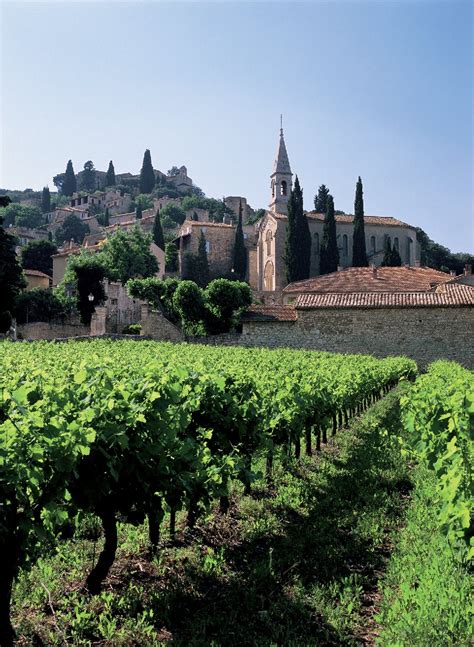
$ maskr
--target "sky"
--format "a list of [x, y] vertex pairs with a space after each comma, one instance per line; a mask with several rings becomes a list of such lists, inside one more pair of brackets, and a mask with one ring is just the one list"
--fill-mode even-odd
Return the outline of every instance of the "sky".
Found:
[[244, 195], [254, 208], [267, 207], [270, 197], [270, 175], [278, 141], [281, 112], [290, 163], [303, 188], [305, 209], [311, 209], [318, 185], [327, 184], [339, 209], [352, 213], [357, 176], [363, 177], [366, 215], [390, 215], [424, 229], [431, 238], [455, 251], [474, 252], [473, 159], [472, 3], [449, 0], [345, 2], [106, 2], [0, 2], [1, 40], [0, 187], [11, 189], [53, 187], [52, 176], [63, 171], [70, 158], [77, 173], [89, 159], [102, 171], [112, 158], [116, 172], [139, 172], [145, 148], [150, 148], [154, 167], [165, 172], [174, 165], [186, 165], [190, 176], [209, 196]]

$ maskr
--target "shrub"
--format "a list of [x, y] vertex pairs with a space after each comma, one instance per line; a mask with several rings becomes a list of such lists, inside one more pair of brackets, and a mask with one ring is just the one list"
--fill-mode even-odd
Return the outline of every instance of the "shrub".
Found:
[[128, 324], [130, 325], [124, 327], [122, 331], [122, 334], [128, 334], [139, 335], [141, 331], [141, 324], [135, 323], [137, 324]]

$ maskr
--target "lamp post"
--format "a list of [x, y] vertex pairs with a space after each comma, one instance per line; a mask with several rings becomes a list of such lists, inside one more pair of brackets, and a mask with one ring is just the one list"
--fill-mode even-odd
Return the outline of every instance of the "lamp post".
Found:
[[95, 297], [94, 296], [91, 292], [90, 294], [89, 292], [88, 299], [91, 304], [93, 302]]

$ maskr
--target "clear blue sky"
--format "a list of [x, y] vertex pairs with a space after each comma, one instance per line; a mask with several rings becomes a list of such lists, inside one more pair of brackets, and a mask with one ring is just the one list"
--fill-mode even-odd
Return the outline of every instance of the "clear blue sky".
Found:
[[411, 2], [221, 2], [207, 3], [115, 2], [73, 3], [65, 1], [50, 3], [2, 3], [2, 115], [1, 188], [41, 188], [72, 159], [77, 173], [89, 158], [103, 171], [112, 158], [117, 172], [138, 172], [145, 148], [150, 148], [154, 167], [165, 171], [173, 165], [185, 164], [191, 177], [209, 196], [244, 195], [255, 208], [268, 205], [271, 167], [277, 144], [280, 112], [284, 114], [285, 134], [292, 170], [299, 175], [308, 210], [319, 183], [329, 185], [337, 208], [352, 212], [357, 175], [363, 178], [366, 214], [390, 215], [421, 227], [435, 240], [457, 251], [474, 251], [472, 167], [472, 4], [468, 2]]

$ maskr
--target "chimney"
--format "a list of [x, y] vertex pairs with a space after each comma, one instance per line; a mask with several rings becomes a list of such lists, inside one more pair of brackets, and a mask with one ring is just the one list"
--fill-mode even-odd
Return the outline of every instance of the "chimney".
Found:
[[472, 273], [472, 264], [465, 264], [464, 269], [464, 275], [467, 276], [471, 275]]
[[373, 279], [377, 279], [377, 268], [375, 264], [373, 262], [371, 265], [372, 273], [372, 275]]

